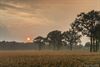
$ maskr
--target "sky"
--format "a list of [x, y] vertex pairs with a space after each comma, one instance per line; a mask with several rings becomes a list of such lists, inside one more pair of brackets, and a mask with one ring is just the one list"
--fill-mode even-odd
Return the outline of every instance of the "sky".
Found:
[[[55, 30], [67, 31], [70, 28], [70, 24], [74, 21], [78, 14], [80, 14], [82, 12], [87, 12], [93, 10], [100, 10], [100, 0], [0, 0], [0, 41], [4, 40], [11, 41], [18, 41], [25, 42], [27, 37], [30, 37], [32, 39], [38, 36], [42, 36], [47, 37], [45, 36], [49, 33], [48, 32]], [[83, 38], [83, 42], [87, 41], [87, 39], [85, 38]]]

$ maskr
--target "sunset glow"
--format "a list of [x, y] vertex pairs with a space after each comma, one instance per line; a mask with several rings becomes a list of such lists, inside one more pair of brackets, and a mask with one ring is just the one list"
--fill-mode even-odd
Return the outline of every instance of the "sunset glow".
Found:
[[31, 42], [32, 39], [29, 37], [27, 37], [27, 42]]

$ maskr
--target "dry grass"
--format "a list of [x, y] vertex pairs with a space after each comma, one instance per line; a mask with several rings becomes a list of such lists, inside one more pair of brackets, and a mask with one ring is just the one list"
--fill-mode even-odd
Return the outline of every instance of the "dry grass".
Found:
[[5, 51], [1, 51], [0, 54], [0, 67], [82, 67], [86, 64], [100, 64], [100, 53], [95, 53], [83, 52], [79, 52], [63, 51], [9, 51], [11, 52]]

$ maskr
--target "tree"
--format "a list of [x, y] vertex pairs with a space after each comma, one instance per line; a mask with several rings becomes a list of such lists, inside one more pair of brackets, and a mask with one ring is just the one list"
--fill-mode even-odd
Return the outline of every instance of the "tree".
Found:
[[100, 50], [99, 49], [100, 39], [100, 24], [97, 24], [95, 27], [95, 38], [97, 39], [96, 42], [96, 51]]
[[86, 45], [84, 46], [89, 48], [91, 44], [90, 42], [86, 42], [85, 44]]
[[73, 31], [75, 30], [70, 30], [63, 33], [63, 41], [64, 39], [66, 43], [70, 45], [70, 50], [72, 50], [73, 45], [76, 45], [82, 41], [80, 39], [81, 35], [78, 35], [77, 32]]
[[91, 44], [90, 48], [90, 52], [91, 52], [95, 51], [95, 47], [94, 44], [96, 41], [95, 35], [94, 34], [95, 30], [95, 26], [99, 23], [100, 23], [100, 12], [99, 11], [95, 11], [93, 10], [87, 13], [82, 13], [78, 15], [74, 22], [74, 23], [71, 24], [72, 29], [76, 30], [77, 32], [81, 32], [82, 34], [87, 36], [90, 37]]
[[54, 49], [60, 49], [60, 48], [62, 44], [62, 36], [61, 31], [55, 30], [56, 31], [52, 31], [48, 33], [47, 38], [50, 44], [53, 45]]
[[100, 24], [97, 24], [95, 27], [95, 31], [96, 29], [95, 33], [95, 37], [100, 41]]
[[38, 45], [39, 50], [41, 50], [44, 45], [44, 38], [41, 36], [36, 37], [33, 41], [36, 45]]

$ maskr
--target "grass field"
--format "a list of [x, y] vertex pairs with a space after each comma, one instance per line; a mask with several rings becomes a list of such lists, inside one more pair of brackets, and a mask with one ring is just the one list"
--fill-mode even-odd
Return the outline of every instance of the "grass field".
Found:
[[0, 67], [90, 67], [88, 66], [95, 67], [99, 67], [100, 63], [100, 53], [96, 53], [82, 52], [77, 52], [73, 51], [75, 52], [67, 51], [0, 51]]

